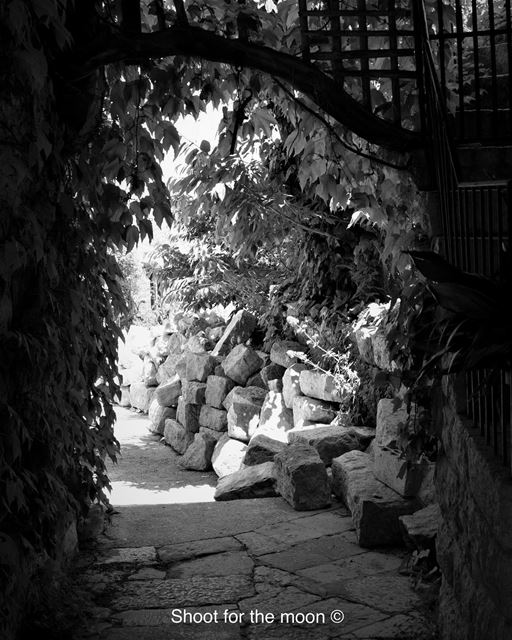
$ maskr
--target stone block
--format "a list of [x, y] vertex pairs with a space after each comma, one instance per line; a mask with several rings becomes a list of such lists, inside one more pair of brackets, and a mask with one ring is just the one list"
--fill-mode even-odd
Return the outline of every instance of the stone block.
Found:
[[200, 426], [199, 431], [199, 433], [205, 433], [215, 440], [216, 444], [222, 436], [226, 434], [220, 431], [217, 431], [208, 427]]
[[435, 541], [441, 521], [441, 512], [438, 504], [432, 504], [410, 515], [399, 516], [399, 521], [404, 539], [409, 548], [418, 550], [435, 548]]
[[311, 423], [323, 423], [327, 424], [334, 420], [336, 414], [331, 405], [324, 401], [303, 396], [296, 396], [293, 401], [293, 415], [294, 427], [301, 427]]
[[406, 460], [400, 457], [400, 453], [395, 450], [381, 447], [377, 445], [374, 450], [374, 457], [373, 472], [375, 477], [380, 481], [392, 489], [403, 497], [415, 497], [419, 491], [427, 466], [419, 464], [407, 464]]
[[169, 418], [174, 419], [176, 416], [176, 409], [171, 407], [165, 407], [160, 404], [154, 396], [148, 411], [148, 415], [150, 423], [149, 429], [154, 433], [161, 435], [163, 435], [165, 426], [165, 421]]
[[260, 388], [266, 390], [268, 389], [267, 385], [263, 380], [262, 376], [261, 375], [261, 371], [258, 371], [258, 372], [251, 376], [247, 381], [247, 386], [255, 386]]
[[199, 429], [199, 423], [200, 407], [201, 406], [184, 402], [183, 397], [180, 397], [178, 402], [177, 413], [177, 420], [186, 430], [192, 433], [197, 433]]
[[270, 387], [272, 382], [274, 382], [274, 385], [280, 382], [282, 387], [282, 379], [286, 369], [280, 365], [275, 363], [271, 363], [262, 368], [260, 373], [262, 380], [268, 390]]
[[165, 422], [164, 433], [163, 435], [166, 443], [170, 445], [177, 453], [184, 454], [187, 449], [194, 440], [194, 434], [188, 431], [174, 419], [167, 419]]
[[247, 449], [247, 445], [237, 440], [230, 438], [229, 435], [224, 433], [216, 444], [212, 458], [212, 465], [215, 472], [219, 477], [231, 474], [240, 469], [245, 453]]
[[217, 359], [209, 354], [188, 353], [186, 356], [186, 362], [185, 379], [191, 381], [206, 382], [209, 375], [213, 374], [214, 370], [218, 363]]
[[202, 382], [191, 381], [185, 380], [182, 386], [182, 393], [183, 399], [185, 403], [190, 404], [203, 405], [205, 402], [206, 387], [206, 383]]
[[211, 469], [211, 460], [214, 449], [217, 442], [215, 438], [211, 437], [209, 433], [203, 431], [195, 434], [193, 442], [187, 449], [184, 455], [179, 461], [179, 465], [184, 468], [193, 470], [204, 471]]
[[296, 396], [302, 395], [300, 388], [300, 373], [308, 368], [304, 363], [296, 363], [286, 369], [283, 375], [283, 394], [285, 403], [287, 408], [292, 409], [293, 407], [293, 401]]
[[277, 453], [281, 452], [288, 445], [282, 441], [277, 440], [264, 433], [257, 433], [251, 438], [242, 463], [247, 466], [253, 466], [264, 462], [273, 461]]
[[271, 497], [276, 497], [274, 469], [274, 463], [267, 462], [262, 464], [245, 468], [220, 478], [214, 496], [215, 500], [221, 501], [239, 499]]
[[146, 387], [145, 382], [140, 382], [134, 383], [130, 386], [130, 391], [131, 405], [136, 409], [145, 413], [147, 413], [155, 391], [155, 387]]
[[306, 427], [298, 429], [294, 429], [288, 432], [288, 442], [303, 442], [312, 446], [316, 449], [325, 465], [329, 466], [333, 459], [351, 450], [365, 450], [373, 437], [375, 432], [371, 429], [364, 430], [336, 425], [328, 425], [324, 426], [320, 424], [313, 427]]
[[155, 391], [155, 397], [159, 404], [165, 407], [173, 407], [177, 406], [178, 400], [181, 394], [182, 386], [181, 380], [176, 374], [174, 377], [163, 383], [159, 384]]
[[418, 507], [418, 502], [414, 499], [405, 499], [375, 478], [373, 474], [371, 457], [366, 453], [354, 450], [334, 459], [332, 463], [333, 490], [336, 496], [344, 502], [351, 512], [358, 542], [363, 547], [373, 547], [389, 545], [399, 545], [402, 541], [399, 523], [399, 516], [412, 514]]
[[198, 333], [188, 338], [184, 348], [193, 353], [206, 353], [206, 352], [210, 346], [210, 343], [206, 335], [203, 331], [199, 331]]
[[228, 433], [230, 437], [240, 440], [243, 442], [248, 442], [258, 427], [259, 425], [261, 405], [244, 402], [240, 402], [234, 401], [231, 405], [227, 413], [227, 423]]
[[350, 395], [350, 389], [341, 389], [337, 386], [335, 377], [328, 373], [322, 371], [306, 369], [300, 372], [299, 381], [300, 389], [303, 395], [330, 402], [341, 402]]
[[245, 385], [250, 377], [261, 368], [262, 361], [254, 350], [244, 345], [238, 345], [232, 349], [223, 361], [222, 365], [226, 375], [240, 385]]
[[272, 344], [270, 354], [270, 358], [273, 363], [280, 365], [286, 369], [294, 364], [299, 362], [300, 359], [297, 354], [304, 354], [308, 348], [296, 341], [277, 341]]
[[[393, 399], [382, 399], [378, 402], [376, 420], [376, 445], [383, 447], [398, 448], [397, 445], [401, 433], [405, 430], [409, 417], [406, 404], [398, 398]], [[415, 411], [415, 406], [411, 404], [411, 411]]]
[[202, 405], [199, 417], [199, 424], [203, 426], [219, 432], [226, 431], [228, 422], [227, 421], [227, 412], [208, 405]]
[[147, 387], [153, 387], [159, 385], [156, 377], [157, 373], [157, 367], [154, 361], [148, 356], [144, 357], [143, 370], [143, 381]]
[[168, 381], [172, 379], [177, 373], [176, 367], [176, 363], [179, 358], [176, 354], [170, 354], [162, 364], [158, 368], [156, 378], [159, 385]]
[[241, 344], [248, 340], [254, 331], [257, 325], [257, 319], [251, 314], [244, 310], [239, 310], [232, 318], [225, 330], [223, 335], [218, 342], [213, 351], [213, 355], [227, 355], [236, 345]]
[[329, 506], [331, 502], [331, 493], [329, 479], [323, 462], [314, 448], [304, 443], [297, 442], [289, 445], [282, 451], [276, 455], [274, 460], [277, 492], [296, 510], [314, 510]]
[[261, 408], [267, 395], [266, 391], [258, 387], [245, 387], [235, 386], [228, 394], [223, 402], [224, 409], [229, 410], [234, 401], [235, 402], [253, 404], [258, 404]]
[[269, 391], [266, 396], [260, 412], [260, 420], [258, 430], [272, 435], [276, 439], [287, 442], [287, 432], [293, 428], [293, 414], [291, 410], [286, 407], [283, 394], [273, 391]]
[[120, 392], [117, 398], [117, 404], [122, 407], [131, 407], [130, 392], [130, 386], [122, 385], [120, 388]]
[[224, 376], [210, 375], [207, 380], [205, 399], [206, 404], [219, 409], [223, 408], [223, 402], [230, 391], [232, 390], [235, 385], [234, 381]]

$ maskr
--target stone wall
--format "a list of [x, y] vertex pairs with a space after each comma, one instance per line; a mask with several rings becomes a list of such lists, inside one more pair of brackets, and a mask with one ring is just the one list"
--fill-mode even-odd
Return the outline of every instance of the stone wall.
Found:
[[509, 471], [494, 460], [492, 452], [476, 429], [463, 416], [464, 408], [461, 404], [462, 389], [445, 377], [436, 402], [437, 416], [443, 425], [442, 438], [444, 450], [437, 464], [436, 483], [442, 517], [442, 521], [437, 540], [438, 559], [443, 576], [441, 591], [439, 619], [442, 640], [510, 640], [512, 636], [512, 479]]

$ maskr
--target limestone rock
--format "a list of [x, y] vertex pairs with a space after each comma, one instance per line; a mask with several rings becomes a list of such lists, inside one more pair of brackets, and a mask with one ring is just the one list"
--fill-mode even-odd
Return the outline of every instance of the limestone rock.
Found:
[[291, 410], [286, 407], [283, 394], [273, 391], [269, 391], [261, 408], [258, 431], [270, 434], [276, 439], [287, 442], [287, 432], [293, 428], [293, 414]]
[[245, 453], [247, 449], [247, 445], [237, 440], [231, 439], [228, 434], [222, 434], [215, 447], [212, 459], [212, 465], [215, 472], [219, 477], [231, 474], [240, 469]]
[[261, 360], [254, 350], [244, 345], [238, 345], [232, 349], [225, 359], [222, 364], [224, 370], [227, 376], [236, 382], [241, 385], [245, 385], [250, 376], [261, 368]]
[[342, 402], [350, 393], [350, 389], [340, 390], [336, 384], [336, 380], [333, 375], [317, 370], [306, 370], [300, 371], [299, 382], [301, 391], [305, 396], [309, 396], [314, 398], [331, 402]]
[[198, 432], [199, 428], [199, 421], [200, 407], [197, 405], [184, 402], [183, 397], [180, 397], [178, 402], [177, 413], [177, 420], [186, 430], [192, 433]]
[[198, 333], [190, 337], [187, 341], [185, 345], [186, 349], [193, 353], [206, 353], [210, 344], [210, 343], [206, 335], [203, 331], [199, 331]]
[[284, 401], [287, 408], [292, 409], [293, 407], [293, 401], [296, 396], [302, 395], [300, 388], [300, 372], [307, 370], [307, 365], [300, 363], [296, 363], [287, 368], [283, 376], [283, 391]]
[[282, 451], [276, 455], [274, 460], [277, 492], [296, 510], [313, 510], [329, 506], [331, 502], [331, 493], [329, 480], [325, 467], [316, 450], [312, 447], [304, 443], [297, 442], [291, 444]]
[[182, 385], [179, 378], [176, 374], [174, 377], [158, 386], [155, 391], [155, 397], [159, 404], [165, 407], [177, 406], [178, 400], [181, 394]]
[[306, 427], [299, 429], [294, 429], [288, 432], [288, 440], [290, 443], [295, 442], [303, 442], [312, 446], [316, 449], [325, 465], [329, 466], [333, 459], [349, 451], [357, 449], [364, 450], [374, 436], [374, 430], [368, 429], [366, 433], [360, 429], [335, 425], [318, 425], [314, 427]]
[[136, 409], [145, 413], [147, 413], [155, 391], [155, 387], [146, 387], [145, 382], [140, 382], [134, 383], [130, 386], [130, 393], [131, 405]]
[[202, 405], [199, 417], [199, 424], [202, 426], [207, 427], [219, 432], [226, 431], [228, 422], [227, 421], [227, 412], [208, 405]]
[[228, 394], [233, 388], [235, 384], [232, 380], [224, 376], [210, 375], [207, 380], [207, 384], [205, 396], [205, 400], [206, 404], [219, 409], [223, 408], [223, 402]]
[[421, 485], [426, 467], [420, 464], [408, 465], [404, 459], [400, 457], [400, 453], [395, 450], [381, 447], [377, 445], [374, 450], [374, 457], [373, 472], [375, 477], [380, 481], [392, 489], [403, 497], [415, 497]]
[[296, 354], [304, 354], [308, 348], [295, 341], [275, 341], [271, 348], [270, 357], [272, 362], [286, 368], [300, 361]]
[[240, 440], [248, 443], [251, 437], [259, 426], [261, 405], [245, 402], [240, 402], [234, 401], [231, 405], [227, 413], [228, 434], [233, 438]]
[[193, 381], [185, 380], [182, 386], [182, 391], [183, 401], [188, 404], [202, 405], [205, 403], [206, 383]]
[[263, 367], [260, 372], [261, 378], [267, 389], [269, 389], [272, 382], [276, 383], [281, 382], [281, 389], [282, 387], [282, 379], [286, 369], [278, 364], [272, 363], [268, 365]]
[[333, 491], [347, 506], [351, 512], [359, 544], [364, 547], [371, 547], [400, 544], [402, 539], [400, 531], [398, 517], [411, 514], [416, 510], [418, 505], [416, 500], [403, 498], [376, 479], [372, 472], [372, 462], [369, 455], [360, 451], [351, 451], [333, 460], [332, 464], [333, 484]]
[[211, 459], [217, 441], [206, 432], [203, 431], [195, 434], [193, 442], [187, 449], [184, 455], [179, 461], [180, 466], [187, 469], [203, 471], [207, 470], [211, 468]]
[[172, 379], [177, 373], [176, 367], [176, 363], [179, 358], [176, 354], [170, 354], [162, 364], [158, 368], [156, 376], [156, 379], [159, 385]]
[[257, 321], [255, 317], [244, 309], [235, 314], [229, 323], [222, 337], [215, 347], [212, 353], [214, 356], [227, 354], [237, 345], [245, 342], [251, 336], [257, 325]]
[[165, 421], [169, 418], [174, 419], [176, 416], [176, 408], [165, 407], [160, 404], [156, 398], [153, 398], [149, 408], [148, 415], [150, 422], [150, 430], [155, 433], [163, 435], [165, 427]]
[[165, 442], [171, 446], [177, 453], [184, 454], [187, 449], [194, 440], [194, 434], [188, 431], [174, 419], [168, 419], [165, 421], [164, 434]]
[[217, 501], [227, 500], [254, 498], [272, 497], [276, 495], [275, 486], [274, 463], [267, 462], [262, 464], [245, 468], [220, 478], [215, 493], [214, 497]]
[[235, 386], [228, 394], [223, 402], [224, 409], [229, 410], [234, 401], [235, 402], [252, 404], [256, 404], [262, 406], [267, 395], [266, 391], [258, 387], [245, 387]]
[[158, 382], [156, 377], [157, 373], [157, 367], [154, 361], [148, 356], [144, 357], [143, 374], [143, 382], [149, 387], [157, 386]]
[[218, 442], [221, 437], [225, 435], [225, 433], [218, 431], [215, 430], [208, 427], [201, 426], [199, 429], [199, 433], [205, 433], [215, 440], [216, 444]]
[[[402, 401], [398, 399], [381, 399], [378, 403], [377, 407], [376, 424], [376, 445], [383, 447], [397, 448], [397, 443], [401, 433], [405, 428], [407, 424], [409, 416], [406, 404]], [[411, 405], [411, 411], [415, 411], [415, 406]]]
[[324, 401], [303, 396], [296, 396], [293, 401], [293, 413], [294, 427], [301, 427], [306, 425], [311, 422], [316, 423], [330, 423], [335, 417], [335, 413], [330, 404]]
[[218, 363], [215, 357], [208, 354], [189, 353], [186, 357], [186, 362], [185, 379], [191, 381], [206, 382], [208, 376], [212, 374]]
[[435, 545], [435, 540], [439, 526], [441, 522], [441, 512], [438, 504], [432, 504], [410, 515], [399, 516], [399, 520], [404, 539], [408, 546], [419, 550], [426, 549], [433, 549]]
[[273, 461], [277, 453], [281, 452], [288, 445], [280, 440], [276, 440], [265, 433], [257, 433], [251, 438], [242, 463], [247, 466], [253, 466], [264, 462]]
[[258, 371], [258, 372], [251, 376], [247, 381], [247, 386], [255, 386], [265, 390], [267, 390], [268, 386], [267, 385], [263, 380], [261, 373], [261, 371]]
[[117, 404], [122, 407], [131, 407], [130, 392], [130, 386], [122, 385], [120, 388], [120, 393], [117, 400]]

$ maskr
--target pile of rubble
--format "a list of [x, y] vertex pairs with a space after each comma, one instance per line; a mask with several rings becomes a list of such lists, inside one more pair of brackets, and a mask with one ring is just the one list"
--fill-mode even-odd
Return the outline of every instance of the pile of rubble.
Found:
[[400, 517], [409, 516], [435, 500], [432, 494], [432, 468], [416, 468], [400, 473], [403, 462], [395, 451], [398, 435], [406, 413], [405, 407], [393, 400], [380, 400], [376, 429], [348, 425], [339, 405], [349, 391], [338, 388], [334, 376], [302, 362], [306, 347], [297, 342], [276, 340], [268, 353], [254, 349], [249, 342], [257, 324], [256, 319], [246, 311], [238, 311], [226, 327], [217, 316], [189, 319], [177, 318], [173, 327], [163, 327], [148, 349], [136, 350], [139, 363], [128, 357], [121, 369], [123, 383], [120, 404], [148, 412], [151, 430], [181, 455], [180, 464], [185, 468], [203, 471], [213, 468], [219, 479], [215, 495], [216, 501], [281, 495], [296, 510], [312, 510], [330, 506], [333, 494], [350, 508], [360, 544], [367, 547], [399, 543], [402, 537]]

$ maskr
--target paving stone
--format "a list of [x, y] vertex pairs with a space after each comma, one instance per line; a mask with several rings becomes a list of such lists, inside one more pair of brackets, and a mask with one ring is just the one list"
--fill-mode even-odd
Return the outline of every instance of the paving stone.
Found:
[[241, 543], [235, 538], [231, 536], [222, 537], [168, 545], [161, 547], [156, 551], [160, 562], [165, 564], [172, 563], [199, 557], [231, 551], [238, 551], [243, 548]]
[[176, 375], [164, 382], [159, 384], [155, 391], [155, 397], [159, 404], [165, 407], [177, 407], [178, 399], [181, 394], [182, 383], [179, 377]]
[[278, 540], [263, 534], [256, 531], [253, 531], [236, 535], [237, 539], [240, 540], [253, 556], [260, 556], [265, 554], [269, 554], [284, 550], [288, 548], [288, 544], [283, 540]]
[[226, 375], [240, 385], [245, 385], [250, 377], [261, 368], [262, 364], [261, 360], [255, 351], [249, 347], [241, 344], [233, 348], [223, 361], [222, 365]]
[[292, 409], [293, 407], [293, 401], [296, 396], [302, 395], [300, 388], [300, 373], [309, 367], [303, 363], [296, 363], [287, 368], [283, 376], [283, 395], [285, 404], [287, 408]]
[[175, 420], [171, 419], [167, 419], [165, 422], [164, 435], [165, 442], [173, 448], [178, 454], [184, 454], [187, 449], [192, 443], [194, 439], [194, 434], [189, 431]]
[[374, 478], [371, 467], [372, 463], [370, 456], [362, 451], [351, 451], [333, 460], [332, 464], [333, 478], [333, 491], [350, 509], [359, 543], [365, 547], [371, 547], [395, 544], [399, 545], [402, 541], [398, 520], [399, 516], [411, 514], [419, 507], [415, 500], [405, 499]]
[[354, 631], [354, 637], [359, 640], [431, 640], [434, 636], [434, 630], [429, 624], [426, 628], [424, 619], [417, 615], [408, 615], [399, 614], [390, 617], [377, 623], [362, 627]]
[[329, 506], [331, 502], [331, 492], [325, 467], [316, 450], [312, 447], [303, 443], [293, 443], [275, 456], [275, 465], [276, 487], [279, 494], [296, 510], [313, 510]]
[[217, 431], [226, 431], [228, 423], [227, 418], [227, 411], [207, 405], [202, 405], [199, 417], [199, 424], [201, 425]]
[[101, 557], [94, 563], [97, 565], [123, 564], [125, 563], [134, 564], [145, 564], [156, 563], [156, 549], [152, 546], [145, 546], [147, 547], [124, 548], [116, 548], [103, 552]]
[[207, 384], [205, 396], [205, 400], [206, 404], [219, 409], [223, 408], [223, 402], [228, 394], [233, 388], [235, 386], [235, 382], [225, 376], [210, 375], [207, 380]]
[[303, 629], [287, 624], [283, 624], [278, 622], [268, 625], [266, 625], [262, 631], [261, 625], [250, 625], [245, 632], [244, 638], [248, 640], [326, 640], [325, 632], [320, 629]]
[[410, 548], [420, 549], [425, 549], [434, 548], [436, 536], [442, 519], [439, 504], [432, 504], [410, 515], [399, 516], [400, 526], [406, 542]]
[[351, 392], [349, 388], [338, 388], [335, 377], [328, 373], [312, 369], [300, 371], [299, 381], [300, 391], [306, 396], [330, 402], [341, 402], [347, 398]]
[[215, 472], [219, 478], [233, 473], [239, 470], [241, 466], [247, 449], [247, 445], [238, 440], [230, 438], [228, 434], [223, 434], [216, 444], [212, 457], [212, 465]]
[[179, 464], [182, 468], [200, 471], [211, 469], [211, 459], [217, 441], [205, 432], [200, 432], [195, 434], [193, 441], [179, 461]]
[[227, 602], [236, 602], [241, 599], [252, 596], [254, 592], [252, 581], [246, 576], [231, 575], [218, 577], [204, 576], [195, 576], [182, 579], [175, 579], [142, 581], [135, 583], [127, 583], [120, 594], [113, 598], [110, 606], [115, 610], [117, 610], [197, 606]]
[[304, 396], [295, 396], [293, 403], [293, 413], [294, 427], [302, 427], [310, 423], [329, 423], [334, 419], [336, 414], [331, 405], [324, 401], [311, 398]]
[[144, 413], [148, 412], [155, 391], [155, 387], [147, 387], [144, 382], [135, 382], [130, 387], [130, 398], [132, 407]]
[[270, 354], [270, 358], [272, 362], [281, 366], [287, 368], [296, 363], [299, 362], [299, 357], [295, 354], [304, 354], [308, 348], [295, 341], [277, 341], [272, 344]]
[[183, 385], [182, 391], [183, 401], [188, 404], [204, 405], [205, 401], [206, 383], [194, 381], [184, 380]]
[[209, 354], [188, 353], [185, 358], [186, 362], [185, 379], [189, 381], [206, 382], [209, 375], [213, 374], [214, 370], [218, 363], [216, 358]]
[[325, 465], [331, 465], [332, 459], [354, 449], [365, 450], [369, 444], [375, 433], [373, 429], [368, 429], [366, 434], [359, 429], [358, 431], [350, 427], [346, 427], [337, 425], [329, 425], [323, 426], [317, 425], [314, 427], [304, 427], [300, 429], [293, 429], [287, 433], [289, 443], [296, 442], [303, 442], [312, 446], [316, 449]]
[[165, 571], [158, 570], [154, 568], [150, 567], [145, 567], [133, 574], [128, 577], [128, 580], [140, 580], [161, 579], [165, 579], [166, 575]]
[[287, 443], [287, 434], [293, 427], [293, 412], [286, 407], [283, 394], [279, 392], [269, 391], [265, 397], [261, 410], [258, 431], [264, 433], [282, 441]]
[[179, 624], [166, 624], [159, 626], [125, 626], [108, 630], [101, 636], [101, 640], [239, 640], [240, 636], [240, 628], [238, 624], [220, 624], [213, 626], [210, 624], [193, 624], [189, 625]]
[[182, 397], [180, 397], [178, 403], [176, 419], [185, 429], [185, 430], [191, 433], [197, 433], [199, 430], [199, 423], [200, 407], [195, 404], [186, 403]]
[[275, 486], [274, 463], [270, 462], [269, 462], [241, 469], [231, 474], [226, 475], [219, 479], [215, 493], [214, 498], [218, 501], [254, 498], [272, 497], [276, 496]]
[[388, 575], [373, 575], [347, 581], [344, 586], [345, 592], [345, 596], [352, 601], [359, 601], [360, 603], [375, 607], [382, 611], [392, 613], [402, 613], [417, 608], [420, 604], [420, 599], [417, 593], [413, 589], [408, 578], [404, 576]]
[[223, 335], [213, 350], [213, 355], [226, 355], [237, 345], [243, 343], [250, 338], [257, 325], [256, 317], [243, 309], [235, 314], [229, 323]]
[[240, 610], [245, 613], [245, 619], [250, 618], [250, 612], [258, 611], [264, 614], [269, 613], [279, 616], [282, 612], [287, 612], [298, 609], [303, 609], [320, 599], [318, 596], [304, 592], [293, 586], [286, 586], [281, 588], [277, 594], [269, 598], [267, 590], [265, 590], [252, 597], [239, 601], [238, 605]]
[[[167, 632], [172, 631], [173, 635], [169, 636], [169, 640], [174, 639], [174, 629], [179, 633], [184, 631], [184, 626], [190, 630], [205, 628], [209, 626], [214, 634], [214, 628], [224, 626], [222, 622], [207, 624], [198, 623], [193, 621], [187, 622], [186, 614], [203, 616], [217, 612], [217, 617], [219, 621], [223, 621], [223, 614], [225, 610], [233, 611], [237, 608], [234, 604], [198, 607], [188, 607], [180, 610], [177, 618], [176, 609], [154, 609], [132, 610], [120, 612], [116, 615], [116, 619], [126, 626], [138, 627], [143, 626], [151, 627], [168, 626]], [[217, 637], [212, 634], [212, 639]]]
[[261, 408], [265, 400], [267, 393], [266, 391], [258, 387], [249, 386], [245, 387], [235, 386], [228, 394], [223, 402], [224, 409], [229, 410], [234, 402], [241, 403], [247, 403], [253, 405], [257, 405]]
[[176, 416], [176, 409], [173, 407], [167, 407], [163, 406], [154, 398], [151, 403], [148, 411], [149, 423], [149, 430], [156, 434], [163, 435], [165, 430], [165, 423], [167, 419], [174, 419]]
[[251, 575], [254, 567], [254, 563], [245, 551], [230, 551], [225, 553], [218, 553], [213, 555], [209, 555], [177, 563], [171, 567], [167, 574], [167, 578], [183, 578], [195, 576], [218, 576], [241, 575]]
[[264, 433], [260, 433], [257, 431], [251, 439], [248, 446], [243, 459], [243, 464], [247, 466], [251, 466], [274, 460], [276, 454], [283, 450], [288, 445], [280, 441], [275, 439]]

